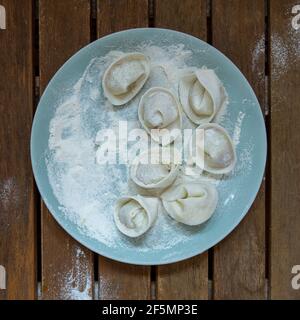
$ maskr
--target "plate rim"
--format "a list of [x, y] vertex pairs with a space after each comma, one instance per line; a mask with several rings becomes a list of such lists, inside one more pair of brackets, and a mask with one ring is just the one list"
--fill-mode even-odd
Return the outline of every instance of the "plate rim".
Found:
[[[250, 209], [257, 196], [262, 183], [265, 171], [267, 156], [267, 135], [264, 117], [261, 108], [260, 104], [252, 87], [244, 75], [231, 59], [230, 59], [218, 49], [206, 42], [196, 37], [186, 33], [166, 28], [131, 28], [128, 29], [112, 33], [98, 39], [86, 45], [77, 51], [62, 64], [49, 81], [41, 96], [33, 118], [31, 130], [30, 145], [30, 156], [33, 175], [38, 189], [42, 199], [55, 221], [73, 238], [85, 247], [94, 252], [100, 255], [113, 260], [128, 264], [145, 266], [156, 265], [165, 265], [186, 260], [201, 254], [213, 247], [225, 238], [236, 228], [249, 212]], [[263, 125], [263, 137], [261, 142], [263, 146], [263, 161], [261, 165], [262, 169], [259, 174], [259, 178], [253, 188], [255, 190], [249, 200], [245, 205], [243, 210], [226, 231], [222, 233], [213, 241], [207, 242], [206, 249], [197, 250], [197, 247], [191, 248], [190, 254], [186, 254], [180, 258], [176, 257], [165, 260], [159, 259], [151, 261], [144, 261], [141, 259], [138, 261], [131, 261], [135, 259], [125, 259], [117, 257], [101, 252], [96, 248], [92, 248], [92, 246], [84, 240], [80, 232], [74, 232], [63, 223], [52, 207], [47, 198], [43, 196], [43, 184], [39, 178], [34, 164], [36, 156], [34, 142], [36, 135], [35, 131], [38, 114], [41, 112], [41, 105], [46, 94], [50, 87], [66, 64], [76, 56], [79, 56], [82, 52], [95, 45], [96, 42], [99, 42], [114, 35], [119, 35], [133, 31], [145, 31], [149, 32], [150, 30], [155, 31], [155, 30], [169, 32], [193, 39], [200, 42], [209, 48], [215, 50], [236, 69], [248, 86], [252, 97], [259, 110], [260, 120]]]

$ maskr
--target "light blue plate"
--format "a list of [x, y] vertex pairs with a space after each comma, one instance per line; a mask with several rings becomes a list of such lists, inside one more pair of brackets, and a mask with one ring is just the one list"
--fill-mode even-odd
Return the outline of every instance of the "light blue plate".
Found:
[[[82, 244], [101, 255], [120, 261], [134, 264], [147, 265], [164, 264], [183, 260], [201, 253], [215, 245], [230, 233], [239, 223], [246, 214], [254, 200], [260, 186], [264, 172], [266, 157], [266, 134], [263, 116], [255, 94], [246, 79], [234, 64], [220, 52], [203, 41], [186, 34], [169, 30], [152, 28], [150, 29], [134, 29], [112, 34], [94, 42], [79, 51], [63, 65], [50, 82], [41, 99], [33, 121], [31, 141], [31, 155], [34, 174], [38, 187], [43, 199], [53, 216], [66, 231]], [[171, 248], [150, 250], [142, 252], [131, 246], [125, 247], [111, 247], [88, 236], [80, 231], [77, 226], [61, 211], [58, 201], [54, 195], [48, 179], [45, 156], [48, 151], [49, 124], [54, 115], [55, 110], [54, 106], [70, 83], [76, 83], [92, 58], [104, 56], [111, 50], [129, 51], [138, 46], [149, 41], [158, 46], [165, 46], [177, 44], [182, 44], [194, 53], [191, 61], [193, 65], [206, 66], [214, 69], [224, 84], [229, 95], [230, 100], [226, 117], [222, 124], [233, 134], [234, 126], [238, 118], [243, 118], [241, 132], [237, 149], [238, 162], [237, 173], [222, 182], [219, 187], [220, 199], [217, 210], [213, 217], [199, 229], [190, 232], [190, 238], [186, 241], [177, 244]]]

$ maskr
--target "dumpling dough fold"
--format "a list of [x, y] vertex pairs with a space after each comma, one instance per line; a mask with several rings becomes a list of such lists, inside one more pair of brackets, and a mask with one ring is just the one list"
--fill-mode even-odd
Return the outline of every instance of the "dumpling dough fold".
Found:
[[137, 237], [145, 233], [153, 224], [157, 216], [158, 210], [158, 199], [151, 197], [145, 197], [138, 195], [134, 196], [129, 196], [120, 198], [117, 202], [114, 214], [114, 220], [117, 227], [122, 233], [130, 237]]
[[179, 94], [180, 102], [184, 111], [189, 119], [196, 124], [206, 123], [211, 121], [222, 107], [227, 101], [227, 94], [221, 82], [213, 70], [207, 69], [200, 69], [186, 75], [179, 81]]
[[200, 147], [196, 145], [196, 156], [203, 159], [204, 166], [204, 170], [211, 173], [216, 174], [224, 174], [228, 173], [234, 169], [236, 162], [236, 152], [232, 141], [229, 135], [225, 129], [219, 125], [214, 123], [205, 124], [201, 125], [196, 129], [204, 129], [204, 143]]
[[132, 99], [141, 89], [147, 80], [149, 76], [150, 72], [150, 62], [148, 58], [144, 55], [140, 53], [130, 53], [122, 56], [108, 67], [103, 76], [102, 83], [104, 94], [112, 104], [117, 106], [122, 105], [126, 103]]
[[202, 182], [187, 182], [175, 185], [166, 190], [161, 196], [162, 202], [165, 209], [170, 216], [177, 221], [187, 225], [198, 225], [203, 223], [211, 217], [216, 208], [218, 200], [218, 195], [216, 187], [214, 185]]
[[[150, 149], [143, 152], [133, 160], [130, 169], [130, 176], [133, 182], [141, 188], [146, 189], [150, 191], [161, 190], [166, 188], [172, 184], [176, 178], [179, 170], [179, 162], [177, 158], [176, 159], [177, 153], [171, 148], [153, 148], [155, 149]], [[176, 154], [172, 154], [173, 151]]]
[[171, 143], [181, 134], [182, 122], [182, 118], [179, 103], [172, 91], [162, 87], [152, 87], [143, 95], [139, 103], [138, 116], [143, 127], [150, 135], [153, 140], [159, 143], [163, 146], [165, 146]]

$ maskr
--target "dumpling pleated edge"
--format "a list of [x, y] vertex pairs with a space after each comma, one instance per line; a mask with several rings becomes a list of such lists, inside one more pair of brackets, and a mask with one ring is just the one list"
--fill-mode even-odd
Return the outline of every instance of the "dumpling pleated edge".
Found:
[[178, 222], [192, 226], [199, 225], [207, 221], [212, 216], [216, 209], [218, 202], [218, 192], [215, 185], [200, 181], [198, 182], [189, 182], [173, 185], [164, 192], [161, 196], [162, 203], [169, 216]]
[[[125, 54], [120, 57], [109, 65], [104, 74], [102, 80], [102, 86], [105, 97], [114, 105], [116, 106], [120, 106], [125, 104], [131, 100], [137, 95], [144, 85], [148, 79], [150, 74], [150, 62], [149, 58], [145, 55], [141, 53], [135, 52], [137, 53], [131, 53]], [[132, 89], [132, 91], [123, 97], [119, 97], [110, 93], [110, 91], [107, 86], [106, 81], [109, 73], [114, 66], [124, 60], [129, 59], [135, 59], [141, 60], [145, 69], [145, 77], [141, 80], [140, 81], [138, 85]]]
[[[228, 95], [225, 88], [213, 70], [209, 69], [199, 69], [195, 71], [190, 73], [183, 76], [179, 82], [178, 89], [179, 100], [183, 110], [188, 118], [194, 123], [199, 125], [203, 123], [207, 123], [213, 120], [217, 113], [221, 110], [227, 105], [228, 101]], [[199, 115], [192, 110], [190, 103], [190, 91], [195, 81], [199, 81], [201, 86], [208, 92], [213, 102], [213, 109], [211, 115]]]
[[[158, 214], [159, 199], [154, 197], [147, 197], [139, 195], [133, 196], [124, 196], [118, 199], [115, 206], [114, 215], [114, 219], [116, 226], [120, 232], [129, 237], [135, 238], [142, 235], [148, 231], [152, 226], [157, 218]], [[122, 205], [126, 204], [129, 200], [135, 200], [140, 206], [144, 208], [147, 214], [148, 222], [146, 226], [138, 232], [134, 229], [132, 229], [127, 227], [120, 221], [119, 214]]]
[[171, 124], [171, 128], [160, 128], [163, 129], [168, 129], [171, 133], [173, 129], [177, 129], [179, 130], [175, 134], [171, 136], [170, 140], [164, 141], [163, 137], [162, 140], [162, 144], [161, 144], [163, 147], [168, 145], [175, 141], [181, 134], [182, 126], [182, 112], [181, 110], [179, 101], [175, 94], [170, 90], [166, 88], [162, 87], [152, 87], [146, 91], [141, 98], [139, 103], [138, 110], [138, 117], [140, 122], [142, 126], [150, 136], [155, 142], [159, 143], [159, 137], [157, 137], [157, 134], [160, 129], [155, 129], [147, 128], [149, 127], [145, 124], [144, 117], [144, 113], [143, 115], [144, 109], [144, 101], [147, 97], [150, 94], [156, 91], [161, 91], [166, 93], [170, 95], [174, 101], [176, 107], [178, 112], [178, 117], [175, 121], [175, 122]]
[[[142, 163], [143, 159], [147, 158], [152, 157], [153, 154], [157, 157], [166, 150], [169, 153], [169, 149], [161, 147], [157, 149], [155, 148], [146, 150], [136, 157], [133, 161], [130, 167], [130, 177], [133, 182], [139, 187], [143, 189], [147, 190], [151, 193], [152, 192], [163, 190], [170, 186], [175, 180], [176, 179], [179, 172], [180, 167], [180, 163], [173, 163], [170, 160], [170, 164], [169, 164], [171, 168], [169, 173], [165, 178], [158, 182], [153, 184], [144, 184], [136, 178], [137, 168], [139, 163]], [[164, 165], [162, 164], [156, 164], [159, 165]]]

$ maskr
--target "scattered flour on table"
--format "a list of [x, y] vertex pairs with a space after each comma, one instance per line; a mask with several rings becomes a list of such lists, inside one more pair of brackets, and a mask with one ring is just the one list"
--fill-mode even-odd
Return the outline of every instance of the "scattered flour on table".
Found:
[[288, 46], [280, 36], [280, 35], [276, 33], [271, 36], [271, 56], [272, 68], [273, 72], [272, 75], [274, 79], [278, 79], [281, 75], [287, 72], [288, 61], [289, 57], [289, 48]]
[[258, 40], [254, 45], [254, 47], [252, 51], [252, 65], [251, 63], [252, 70], [257, 76], [260, 81], [264, 81], [265, 79], [264, 65], [265, 53], [265, 36], [263, 33], [258, 39]]
[[[87, 263], [88, 260], [84, 251], [78, 246], [74, 246], [75, 254], [72, 255], [72, 260], [71, 269], [64, 273], [60, 273], [54, 274], [55, 281], [53, 291], [54, 289], [57, 293], [58, 298], [66, 300], [91, 300], [93, 296], [93, 289], [92, 280], [94, 276], [89, 267]], [[41, 283], [38, 283], [38, 299], [41, 300], [43, 299], [43, 292]]]
[[20, 195], [19, 195], [17, 182], [15, 177], [9, 177], [0, 181], [0, 202], [3, 209], [8, 210], [11, 205], [12, 204], [16, 206], [20, 199]]
[[289, 32], [283, 37], [278, 33], [274, 32], [271, 36], [271, 54], [272, 72], [272, 76], [275, 80], [279, 79], [281, 75], [283, 75], [292, 70], [295, 65], [299, 63], [300, 59], [300, 30], [294, 30], [289, 23], [286, 27]]
[[[118, 51], [111, 51], [104, 57], [92, 59], [82, 76], [72, 88], [67, 90], [63, 97], [57, 104], [55, 114], [50, 124], [49, 150], [46, 157], [49, 180], [62, 212], [66, 215], [67, 219], [72, 221], [84, 235], [97, 240], [110, 248], [118, 248], [122, 247], [131, 248], [143, 252], [150, 250], [167, 249], [190, 239], [191, 234], [198, 230], [197, 227], [190, 227], [179, 224], [164, 213], [160, 214], [154, 226], [143, 236], [137, 239], [130, 239], [118, 232], [113, 221], [113, 213], [115, 202], [118, 198], [132, 192], [128, 183], [128, 169], [126, 165], [97, 165], [95, 159], [95, 138], [100, 129], [111, 128], [117, 128], [119, 121], [124, 120], [128, 121], [130, 128], [140, 128], [137, 113], [138, 102], [142, 94], [151, 86], [165, 86], [177, 94], [178, 81], [185, 72], [194, 68], [188, 65], [193, 52], [185, 49], [183, 45], [159, 47], [150, 44], [141, 46], [137, 49], [150, 57], [152, 65], [150, 77], [142, 91], [130, 102], [122, 107], [113, 107], [104, 97], [100, 89], [102, 76], [108, 65], [123, 53]], [[243, 120], [245, 115], [240, 112], [234, 128], [228, 128], [234, 135], [235, 144], [238, 144]], [[220, 177], [205, 174], [201, 178], [221, 186], [222, 182]], [[215, 122], [226, 122], [227, 105], [225, 106]], [[184, 127], [192, 127], [184, 115]], [[70, 273], [67, 280], [74, 283], [74, 274]], [[73, 292], [66, 286], [70, 295], [81, 295], [77, 291]], [[248, 161], [246, 153], [243, 157]]]
[[12, 192], [14, 183], [13, 182], [12, 178], [8, 178], [10, 179], [5, 179], [4, 181], [0, 183], [0, 201], [4, 204], [2, 205], [6, 207], [9, 202]]
[[87, 262], [86, 264], [87, 258], [85, 252], [79, 247], [77, 246], [74, 260], [72, 264], [72, 269], [70, 270], [61, 278], [61, 275], [58, 276], [58, 279], [62, 279], [62, 283], [58, 286], [62, 290], [60, 294], [64, 299], [75, 300], [91, 300], [93, 292], [92, 283], [92, 279], [93, 275], [90, 271]]

